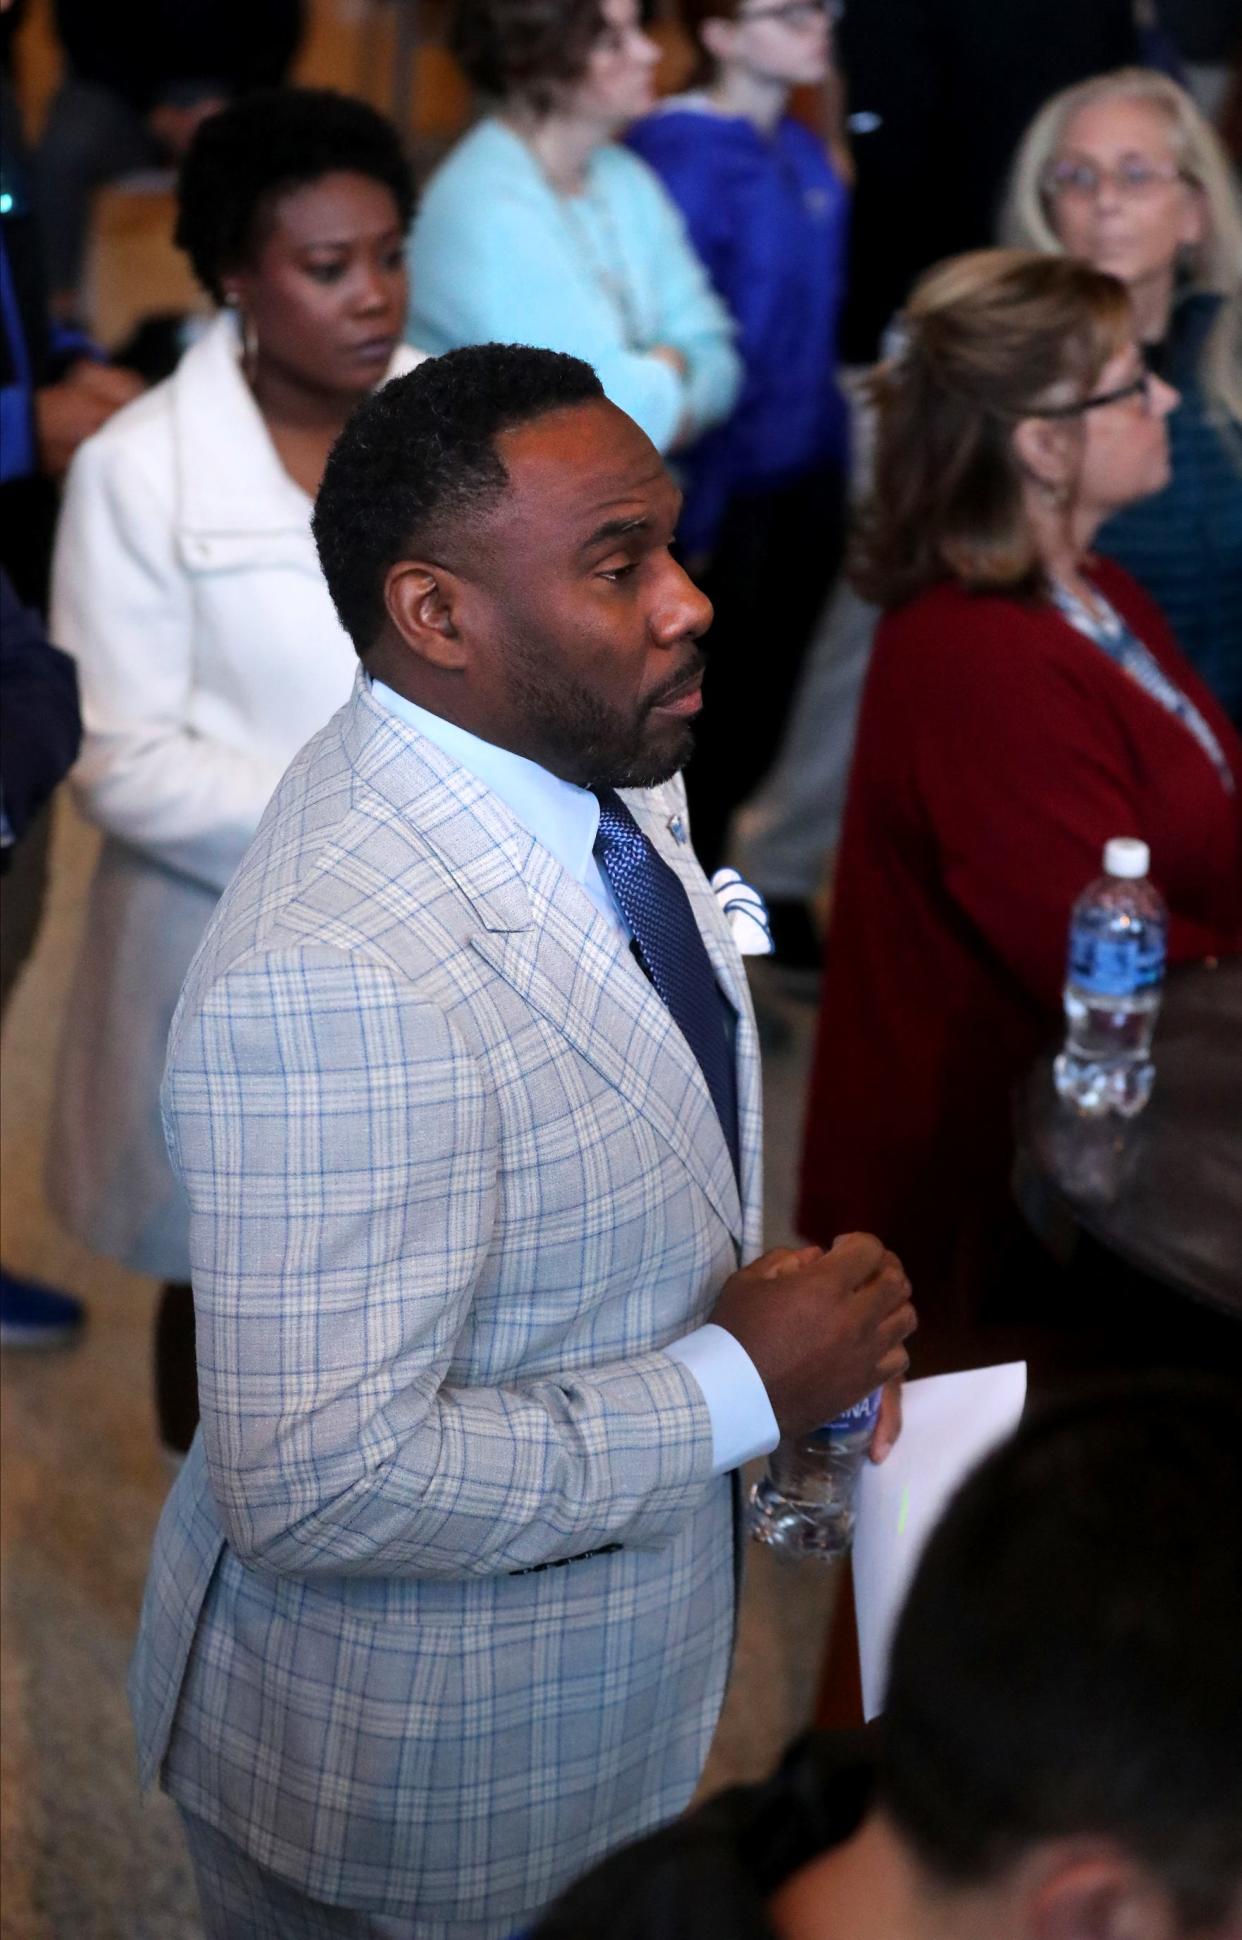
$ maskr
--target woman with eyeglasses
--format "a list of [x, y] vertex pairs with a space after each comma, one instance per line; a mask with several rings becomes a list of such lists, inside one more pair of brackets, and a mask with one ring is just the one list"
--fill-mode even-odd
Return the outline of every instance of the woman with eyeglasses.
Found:
[[[705, 711], [687, 781], [697, 853], [709, 870], [720, 862], [730, 813], [754, 789], [774, 757], [805, 649], [839, 563], [847, 449], [847, 413], [835, 376], [837, 320], [843, 296], [848, 189], [821, 141], [786, 111], [794, 88], [823, 85], [830, 73], [830, 0], [681, 0], [681, 16], [699, 56], [690, 91], [668, 99], [630, 128], [626, 143], [655, 169], [684, 217], [692, 240], [735, 323], [746, 375], [734, 413], [682, 456], [687, 496], [679, 531], [683, 550], [715, 603]], [[755, 680], [755, 645], [763, 642], [763, 679]]]
[[900, 1256], [918, 1293], [920, 1367], [957, 1366], [988, 1351], [980, 1326], [1046, 1300], [1048, 1268], [1010, 1204], [1010, 1093], [1041, 1047], [1057, 1033], [1069, 914], [1112, 835], [1138, 836], [1151, 846], [1152, 876], [1169, 903], [1172, 962], [1242, 948], [1242, 745], [1215, 698], [1182, 657], [1156, 605], [1123, 570], [1094, 551], [1096, 533], [1121, 509], [1163, 488], [1168, 476], [1167, 423], [1177, 393], [1145, 367], [1124, 285], [1072, 258], [997, 249], [956, 258], [926, 274], [908, 304], [904, 350], [873, 378], [877, 433], [873, 494], [860, 519], [852, 564], [858, 590], [884, 608], [865, 692], [837, 872], [816, 1059], [808, 1108], [799, 1227], [820, 1244], [853, 1227], [879, 1231]]
[[741, 377], [730, 321], [713, 293], [676, 210], [650, 170], [616, 142], [623, 127], [650, 105], [657, 47], [643, 30], [637, 0], [456, 0], [450, 43], [467, 76], [491, 109], [454, 148], [427, 183], [408, 249], [413, 294], [409, 324], [411, 340], [434, 352], [486, 341], [522, 342], [575, 354], [594, 365], [609, 397], [637, 421], [660, 451], [680, 450], [729, 413]]
[[1170, 424], [1171, 480], [1160, 493], [1115, 515], [1099, 533], [1099, 549], [1126, 567], [1159, 603], [1185, 653], [1237, 721], [1242, 723], [1242, 202], [1222, 145], [1187, 93], [1164, 75], [1130, 68], [1088, 81], [1054, 96], [1031, 125], [1017, 156], [1005, 222], [1007, 238], [1024, 246], [1064, 251], [1120, 278], [1129, 291], [1146, 362], [1178, 390], [1182, 401]]

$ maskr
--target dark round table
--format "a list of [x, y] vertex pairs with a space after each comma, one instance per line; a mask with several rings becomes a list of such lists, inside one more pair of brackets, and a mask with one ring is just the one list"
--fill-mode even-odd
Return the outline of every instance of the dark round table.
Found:
[[1015, 1194], [1029, 1224], [1055, 1254], [1076, 1227], [1149, 1280], [1242, 1321], [1242, 957], [1177, 968], [1169, 974], [1154, 1039], [1155, 1085], [1147, 1107], [1135, 1118], [1085, 1118], [1057, 1097], [1052, 1076], [1053, 1046], [1040, 1058], [1017, 1093]]

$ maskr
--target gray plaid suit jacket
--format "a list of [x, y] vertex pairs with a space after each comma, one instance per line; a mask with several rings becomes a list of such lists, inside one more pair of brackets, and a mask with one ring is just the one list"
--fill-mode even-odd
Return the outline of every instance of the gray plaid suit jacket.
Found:
[[479, 781], [377, 705], [361, 675], [354, 696], [289, 769], [192, 965], [171, 1034], [164, 1098], [170, 1152], [190, 1199], [203, 1426], [159, 1523], [131, 1683], [144, 1783], [158, 1774], [177, 1800], [317, 1899], [378, 1912], [417, 1910], [419, 1936], [500, 1936], [523, 1922], [592, 1857], [682, 1809], [696, 1784], [722, 1697], [732, 1636], [734, 1566], [731, 1480], [713, 1476], [710, 1420], [700, 1389], [663, 1348], [707, 1317], [724, 1280], [761, 1243], [759, 1063], [743, 968], [698, 863], [668, 827], [685, 802], [679, 781], [627, 800], [688, 891], [718, 977], [737, 1014], [742, 1193], [700, 1068], [623, 942], [582, 890]]

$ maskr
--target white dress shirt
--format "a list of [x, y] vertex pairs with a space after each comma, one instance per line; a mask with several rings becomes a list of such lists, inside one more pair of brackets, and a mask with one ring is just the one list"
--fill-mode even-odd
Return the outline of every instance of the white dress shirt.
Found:
[[[377, 680], [372, 682], [373, 697], [396, 717], [427, 738], [496, 793], [523, 827], [558, 861], [629, 942], [631, 934], [594, 855], [600, 808], [593, 792], [559, 778], [528, 759], [486, 741], [420, 707]], [[714, 1472], [723, 1473], [775, 1448], [780, 1431], [760, 1375], [743, 1347], [729, 1331], [709, 1322], [669, 1345], [664, 1351], [687, 1369], [701, 1389], [712, 1423]]]

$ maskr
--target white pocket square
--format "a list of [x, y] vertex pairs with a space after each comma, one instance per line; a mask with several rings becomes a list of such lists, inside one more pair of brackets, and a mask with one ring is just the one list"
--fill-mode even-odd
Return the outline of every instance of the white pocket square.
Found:
[[774, 946], [764, 899], [754, 887], [746, 882], [734, 868], [721, 868], [714, 873], [711, 883], [720, 907], [728, 922], [735, 946], [742, 956], [773, 954]]

